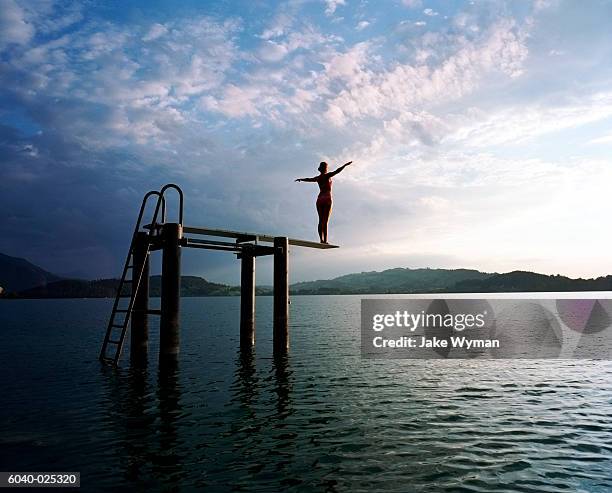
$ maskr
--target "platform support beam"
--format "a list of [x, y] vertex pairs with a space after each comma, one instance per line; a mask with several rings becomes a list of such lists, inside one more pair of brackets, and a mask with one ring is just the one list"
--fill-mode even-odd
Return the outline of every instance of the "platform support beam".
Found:
[[276, 356], [287, 352], [289, 345], [288, 323], [289, 309], [288, 255], [289, 243], [287, 237], [274, 237], [274, 315], [273, 338], [273, 350]]
[[[130, 350], [130, 356], [131, 364], [141, 366], [147, 362], [148, 342], [148, 320], [149, 298], [149, 286], [150, 264], [148, 252], [149, 233], [139, 231], [136, 235], [133, 253], [132, 281], [132, 296], [134, 296], [133, 311], [131, 315]], [[138, 276], [141, 276], [140, 280], [137, 290]]]
[[162, 264], [161, 297], [160, 344], [159, 354], [160, 364], [177, 359], [180, 345], [180, 306], [181, 260], [181, 248], [180, 243], [182, 235], [182, 225], [177, 223], [165, 223], [162, 227]]
[[240, 330], [240, 344], [242, 349], [249, 349], [253, 347], [255, 343], [255, 257], [253, 249], [247, 247], [243, 249], [240, 255], [241, 261], [241, 275]]

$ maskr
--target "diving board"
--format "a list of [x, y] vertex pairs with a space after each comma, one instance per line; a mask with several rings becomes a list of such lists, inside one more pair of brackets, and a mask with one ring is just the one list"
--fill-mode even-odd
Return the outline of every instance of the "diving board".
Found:
[[[216, 229], [203, 227], [199, 227], [183, 226], [183, 234], [190, 234], [207, 236], [231, 238], [235, 239], [237, 243], [250, 242], [256, 242], [274, 243], [275, 236], [271, 235], [258, 233], [242, 232], [231, 230]], [[328, 249], [339, 248], [339, 246], [330, 244], [292, 238], [288, 238], [289, 245], [302, 247], [322, 249]]]

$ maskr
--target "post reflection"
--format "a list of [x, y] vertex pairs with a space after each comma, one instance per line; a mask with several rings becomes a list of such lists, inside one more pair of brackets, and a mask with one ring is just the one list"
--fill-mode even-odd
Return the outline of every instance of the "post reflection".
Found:
[[182, 408], [181, 403], [181, 387], [179, 379], [180, 374], [178, 363], [175, 359], [160, 361], [158, 376], [158, 384], [157, 389], [159, 420], [158, 437], [158, 453], [153, 464], [153, 473], [166, 486], [177, 492], [181, 480], [185, 475], [183, 468], [183, 457], [180, 451], [181, 441], [178, 430], [178, 420], [181, 415]]
[[179, 381], [178, 365], [164, 364], [159, 367], [156, 393], [155, 384], [150, 382], [150, 373], [147, 367], [133, 367], [126, 369], [102, 367], [103, 381], [105, 385], [103, 399], [106, 410], [106, 415], [115, 432], [109, 444], [113, 447], [114, 461], [126, 487], [147, 490], [162, 484], [164, 491], [178, 491], [182, 480], [185, 476], [182, 464], [183, 458], [180, 452], [181, 441], [177, 425], [181, 415], [181, 387]]
[[148, 382], [148, 372], [146, 367], [136, 368], [130, 368], [126, 370], [103, 366], [102, 371], [106, 385], [104, 399], [108, 419], [113, 424], [117, 433], [116, 438], [110, 442], [118, 444], [116, 460], [120, 472], [126, 484], [142, 485], [149, 475], [150, 461], [152, 450], [151, 438], [154, 434], [153, 427], [154, 417], [149, 413], [153, 404]]
[[276, 395], [277, 419], [285, 419], [290, 413], [291, 395], [292, 386], [291, 373], [288, 354], [284, 353], [285, 354], [275, 354], [273, 360], [272, 372], [275, 384], [274, 390]]
[[237, 352], [235, 376], [234, 380], [235, 398], [247, 412], [247, 417], [254, 418], [254, 413], [252, 405], [257, 396], [258, 388], [258, 381], [256, 373], [255, 360], [255, 355], [252, 347], [243, 347]]

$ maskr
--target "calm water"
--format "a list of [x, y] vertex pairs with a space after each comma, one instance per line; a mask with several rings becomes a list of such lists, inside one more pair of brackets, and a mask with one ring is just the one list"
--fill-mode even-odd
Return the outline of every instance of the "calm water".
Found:
[[147, 370], [111, 369], [99, 366], [97, 356], [111, 304], [111, 300], [18, 300], [0, 302], [0, 344], [2, 404], [0, 411], [0, 471], [80, 471], [83, 490], [92, 491], [128, 486], [137, 491], [413, 491], [612, 492], [612, 363], [584, 361], [453, 361], [361, 360], [359, 333], [359, 296], [303, 297], [292, 298], [291, 354], [285, 362], [271, 360], [271, 297], [257, 298], [257, 348], [252, 358], [238, 355], [239, 298], [183, 298], [182, 356], [178, 370], [158, 374], [156, 326], [152, 326], [151, 364]]

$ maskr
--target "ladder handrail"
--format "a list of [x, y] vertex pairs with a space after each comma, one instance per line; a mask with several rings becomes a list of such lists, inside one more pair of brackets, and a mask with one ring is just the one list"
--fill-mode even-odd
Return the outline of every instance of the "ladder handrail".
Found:
[[165, 222], [166, 214], [166, 203], [162, 193], [158, 191], [153, 191], [153, 190], [146, 193], [143, 199], [133, 234], [134, 236], [139, 232], [142, 219], [146, 206], [149, 197], [156, 195], [158, 198], [156, 205], [155, 212], [152, 220], [152, 224], [154, 224], [156, 220], [160, 205], [162, 206], [162, 222]]
[[[178, 185], [170, 183], [162, 187], [158, 193], [160, 196], [160, 198], [164, 200], [164, 210], [165, 208], [165, 199], [164, 195], [167, 190], [171, 188], [175, 189], [179, 196], [179, 204], [178, 219], [178, 223], [182, 225], [183, 223], [183, 208], [184, 198], [182, 189]], [[158, 210], [160, 204], [159, 199], [154, 216], [154, 222], [157, 216]], [[164, 217], [162, 222], [165, 222], [165, 209], [164, 212]]]

